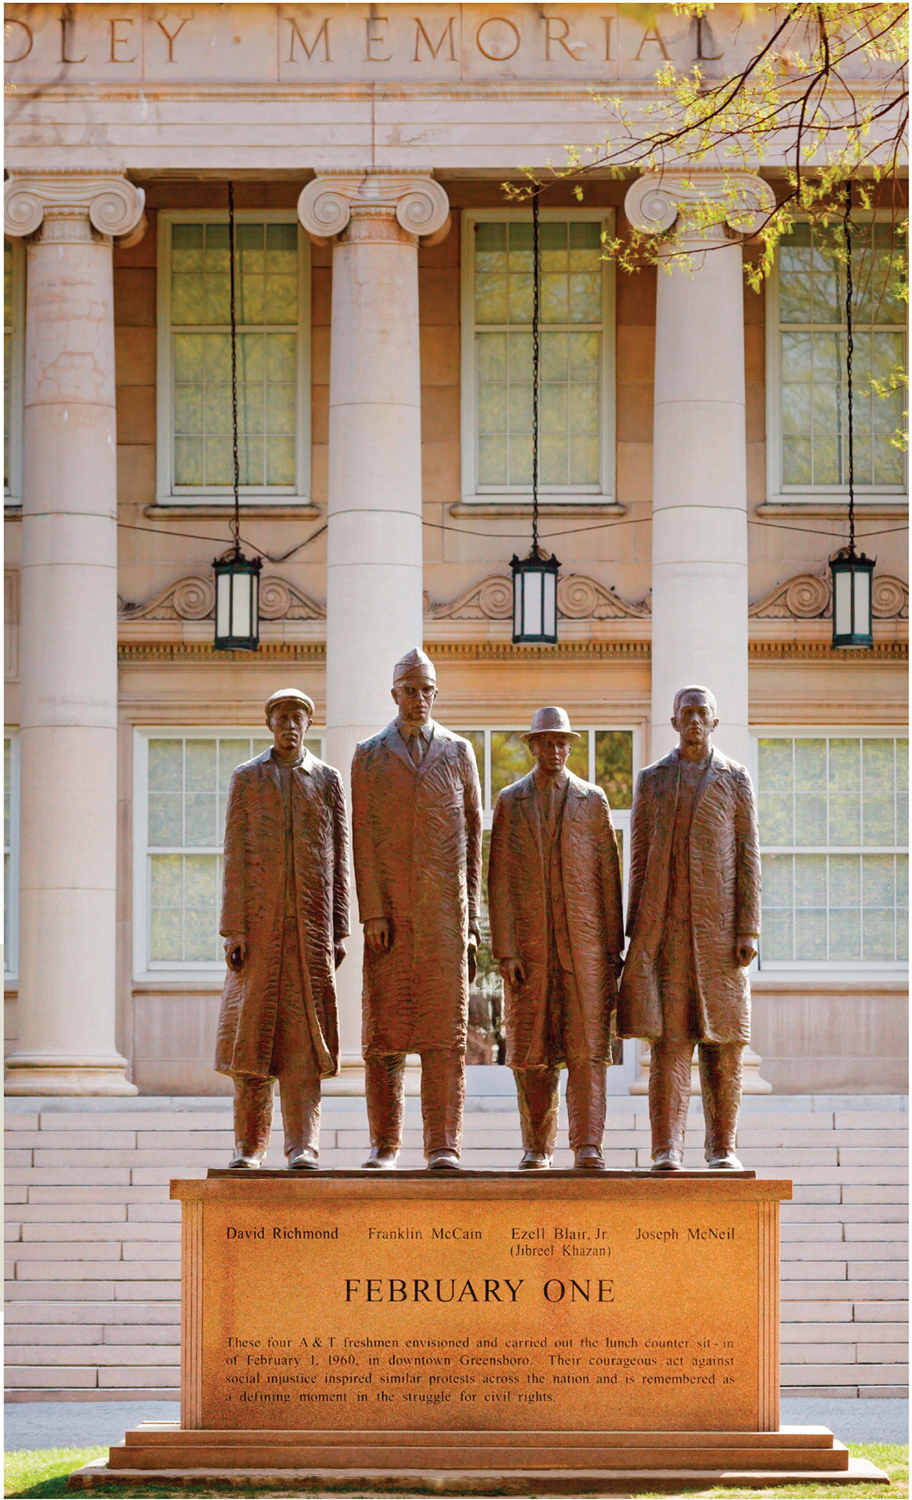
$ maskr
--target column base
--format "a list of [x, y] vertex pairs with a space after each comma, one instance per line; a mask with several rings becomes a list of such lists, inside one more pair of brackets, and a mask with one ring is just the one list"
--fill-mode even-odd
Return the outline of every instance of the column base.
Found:
[[139, 1090], [126, 1076], [127, 1061], [116, 1055], [106, 1058], [67, 1061], [39, 1054], [17, 1054], [8, 1059], [4, 1090], [6, 1096], [135, 1096]]
[[[742, 1096], [772, 1093], [772, 1085], [760, 1076], [761, 1057], [748, 1046], [744, 1050], [743, 1063]], [[629, 1091], [631, 1095], [644, 1095], [648, 1094], [651, 1053], [647, 1043], [642, 1042], [639, 1063], [641, 1075], [630, 1084]], [[691, 1095], [700, 1097], [702, 1092], [696, 1050], [691, 1069]]]

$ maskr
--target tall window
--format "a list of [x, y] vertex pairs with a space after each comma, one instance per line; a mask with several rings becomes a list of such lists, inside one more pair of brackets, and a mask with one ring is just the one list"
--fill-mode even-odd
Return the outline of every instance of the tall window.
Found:
[[4, 495], [9, 502], [19, 503], [21, 488], [20, 473], [24, 304], [24, 252], [21, 243], [4, 238], [4, 429]]
[[[823, 230], [800, 224], [781, 243], [779, 253], [777, 337], [778, 391], [772, 425], [779, 430], [778, 480], [784, 495], [800, 492], [823, 493], [848, 486], [848, 409], [846, 375], [845, 266], [832, 251], [842, 235], [839, 226]], [[855, 483], [861, 493], [902, 493], [905, 479], [904, 453], [894, 443], [903, 422], [904, 391], [900, 388], [887, 395], [876, 394], [875, 383], [886, 390], [895, 372], [905, 369], [905, 305], [896, 294], [896, 264], [900, 248], [892, 225], [874, 222], [864, 237], [857, 235], [853, 254], [854, 304], [853, 410]]]
[[[229, 496], [233, 484], [229, 248], [226, 216], [162, 215], [159, 286], [159, 357], [160, 487], [163, 497], [191, 502]], [[240, 483], [246, 503], [303, 494], [309, 474], [307, 359], [308, 314], [305, 241], [293, 214], [245, 215], [236, 216], [236, 297], [239, 458]]]
[[758, 793], [762, 863], [761, 965], [895, 965], [908, 960], [908, 740], [889, 735], [844, 734], [761, 738], [758, 743]]
[[[602, 259], [601, 236], [606, 220], [599, 215], [563, 217], [543, 211], [540, 231], [541, 299], [539, 482], [541, 493], [553, 497], [604, 496], [611, 488], [610, 382], [614, 378], [609, 265]], [[478, 497], [527, 496], [532, 484], [532, 352], [533, 266], [532, 228], [528, 210], [514, 215], [466, 215], [463, 317], [464, 451], [466, 488]]]
[[19, 806], [18, 783], [18, 734], [8, 732], [4, 735], [3, 800], [4, 834], [4, 973], [6, 977], [14, 977], [18, 969], [18, 841]]
[[[225, 810], [231, 775], [237, 765], [264, 751], [272, 742], [264, 731], [255, 735], [202, 730], [176, 734], [167, 732], [135, 735], [135, 965], [137, 972], [164, 969], [191, 970], [220, 968], [224, 962], [219, 927]], [[305, 742], [314, 753], [320, 754], [321, 740], [313, 735]]]

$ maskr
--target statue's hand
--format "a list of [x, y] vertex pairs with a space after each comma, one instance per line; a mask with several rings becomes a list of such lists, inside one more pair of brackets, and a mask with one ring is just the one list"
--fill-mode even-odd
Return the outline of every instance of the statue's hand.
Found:
[[514, 958], [506, 958], [501, 960], [499, 965], [502, 978], [515, 988], [525, 983], [525, 973], [521, 960]]
[[364, 938], [370, 951], [375, 954], [388, 953], [392, 945], [392, 932], [391, 925], [388, 919], [384, 917], [369, 919], [364, 923]]
[[227, 965], [233, 972], [240, 972], [247, 958], [248, 950], [248, 945], [246, 937], [242, 935], [230, 935], [224, 939], [224, 948]]
[[735, 946], [736, 966], [744, 968], [748, 967], [757, 955], [756, 939], [751, 935], [737, 935]]
[[345, 942], [341, 940], [334, 944], [334, 968], [338, 970], [346, 955], [346, 951]]
[[470, 933], [468, 939], [467, 957], [468, 969], [468, 980], [471, 985], [474, 982], [477, 974], [477, 963], [478, 939], [474, 933]]

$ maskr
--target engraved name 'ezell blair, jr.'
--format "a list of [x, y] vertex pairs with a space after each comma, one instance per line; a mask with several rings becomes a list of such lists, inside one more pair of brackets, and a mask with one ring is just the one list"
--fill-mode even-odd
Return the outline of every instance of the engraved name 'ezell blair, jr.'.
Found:
[[380, 733], [357, 746], [352, 767], [353, 849], [360, 918], [364, 926], [363, 1049], [371, 1151], [366, 1167], [394, 1168], [403, 1135], [405, 1054], [420, 1053], [425, 1155], [430, 1169], [458, 1169], [465, 1090], [465, 1053], [468, 1016], [468, 987], [475, 973], [482, 850], [481, 790], [472, 746], [430, 718], [437, 691], [434, 666], [422, 650], [411, 650], [394, 667], [392, 693], [398, 716]]
[[760, 908], [760, 856], [753, 787], [747, 770], [712, 747], [712, 734], [718, 724], [715, 698], [707, 688], [692, 685], [676, 692], [671, 723], [680, 736], [677, 748], [639, 773], [632, 808], [627, 953], [618, 1004], [618, 1034], [650, 1040], [649, 1103], [654, 1171], [682, 1168], [693, 1049], [698, 1046], [706, 1134], [705, 1155], [710, 1168], [741, 1169], [736, 1150], [744, 1048], [750, 1041], [750, 991], [747, 969], [757, 952]]
[[488, 885], [493, 954], [499, 961], [504, 984], [507, 1062], [514, 1072], [519, 1100], [524, 1153], [519, 1166], [524, 1170], [549, 1168], [557, 1136], [559, 1071], [566, 1064], [569, 1137], [577, 1169], [604, 1169], [602, 1149], [606, 1110], [606, 1071], [609, 1060], [620, 1061], [620, 1044], [611, 1036], [617, 974], [624, 943], [622, 901], [617, 843], [605, 792], [570, 773], [566, 767], [573, 741], [579, 739], [564, 709], [550, 706], [535, 712], [530, 731], [523, 736], [536, 763], [529, 775], [500, 792], [494, 811]]
[[269, 1142], [275, 1079], [279, 1081], [287, 1160], [292, 1169], [315, 1169], [318, 1164], [321, 1078], [339, 1072], [339, 1045], [334, 971], [343, 960], [349, 927], [349, 834], [340, 773], [313, 756], [303, 743], [315, 709], [311, 698], [295, 688], [274, 692], [265, 705], [266, 720], [273, 735], [273, 747], [235, 770], [230, 785], [226, 816], [221, 930], [228, 966], [219, 1016], [215, 1069], [234, 1078], [235, 1153], [231, 1167], [259, 1168]]

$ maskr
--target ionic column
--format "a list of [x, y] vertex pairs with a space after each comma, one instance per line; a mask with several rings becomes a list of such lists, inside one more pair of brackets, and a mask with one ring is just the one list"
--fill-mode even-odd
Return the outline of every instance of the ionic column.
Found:
[[[317, 244], [333, 243], [327, 566], [326, 754], [348, 782], [355, 744], [381, 729], [395, 713], [390, 694], [393, 665], [407, 650], [422, 643], [423, 609], [420, 373], [417, 251], [419, 243], [436, 243], [449, 229], [449, 203], [443, 188], [429, 176], [372, 171], [319, 176], [301, 192], [298, 207], [301, 223]], [[360, 1070], [361, 938], [356, 926], [338, 982], [343, 1070]]]
[[[675, 232], [662, 248], [657, 287], [655, 370], [650, 760], [666, 754], [678, 740], [670, 724], [675, 690], [690, 683], [707, 685], [717, 698], [720, 721], [718, 740], [721, 750], [745, 766], [750, 763], [748, 675], [748, 582], [743, 275], [740, 235], [754, 231], [776, 203], [771, 187], [756, 175], [697, 173], [640, 178], [626, 193], [625, 213], [640, 232]], [[744, 1093], [767, 1093], [772, 1087], [759, 1076], [761, 1058], [749, 1048], [745, 1051]], [[649, 1055], [642, 1050], [641, 1077], [631, 1085], [631, 1094], [648, 1092]], [[697, 1066], [693, 1067], [691, 1093], [701, 1094]]]
[[689, 683], [704, 684], [714, 692], [719, 706], [719, 747], [742, 764], [748, 763], [748, 576], [742, 252], [738, 233], [751, 232], [775, 203], [771, 188], [757, 176], [698, 172], [685, 177], [669, 175], [638, 179], [627, 192], [624, 211], [635, 228], [643, 232], [676, 231], [662, 249], [657, 288], [654, 429], [651, 760], [664, 755], [677, 741], [670, 724], [675, 690]]
[[119, 175], [37, 172], [12, 176], [6, 186], [5, 233], [28, 238], [24, 397], [21, 609], [20, 966], [18, 1048], [8, 1062], [7, 1094], [136, 1094], [115, 1044], [115, 933], [117, 617], [116, 451], [112, 237], [129, 236], [142, 222], [144, 194]]

